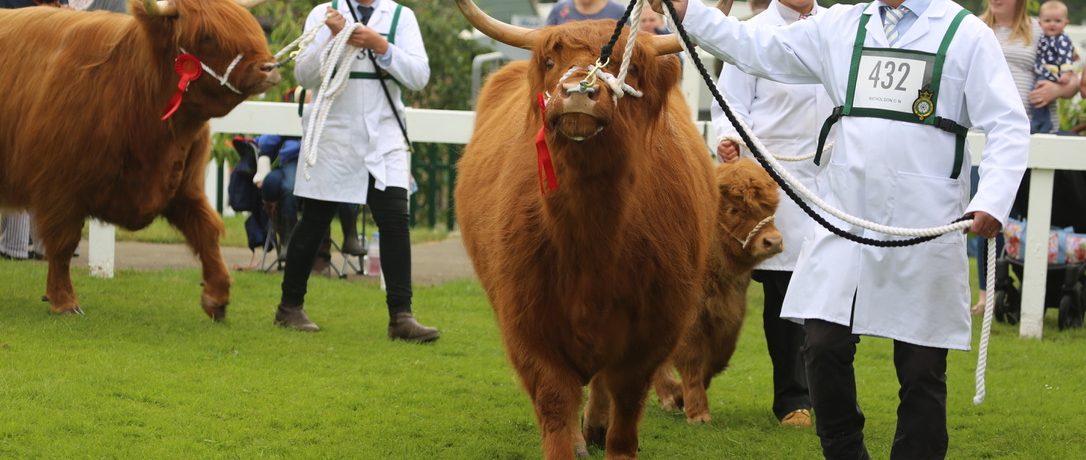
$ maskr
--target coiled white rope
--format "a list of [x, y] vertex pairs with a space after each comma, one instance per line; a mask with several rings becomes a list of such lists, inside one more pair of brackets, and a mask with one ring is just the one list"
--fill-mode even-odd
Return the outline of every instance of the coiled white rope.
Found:
[[309, 171], [316, 163], [318, 159], [318, 145], [330, 110], [335, 100], [345, 90], [350, 74], [350, 68], [355, 56], [360, 49], [347, 43], [355, 29], [364, 25], [356, 23], [346, 26], [332, 39], [322, 52], [320, 73], [321, 77], [321, 84], [313, 102], [317, 110], [307, 126], [302, 139], [301, 154], [304, 161], [303, 170], [306, 180], [312, 180]]
[[[888, 226], [861, 219], [838, 210], [816, 196], [783, 167], [775, 157], [767, 154], [764, 159], [793, 189], [805, 199], [830, 214], [852, 225], [889, 235], [913, 237], [926, 236], [936, 236], [956, 231], [961, 231], [971, 227], [973, 220], [969, 219], [938, 227], [916, 229]], [[985, 316], [980, 339], [980, 346], [976, 376], [976, 394], [974, 404], [980, 404], [985, 398], [985, 374], [987, 362], [987, 352], [990, 335], [990, 322], [994, 306], [995, 244], [993, 238], [988, 240], [989, 254], [987, 270], [987, 282]], [[753, 142], [759, 151], [768, 152], [763, 143], [751, 132], [742, 119], [736, 118], [738, 126]], [[671, 31], [679, 29], [671, 14], [670, 9], [664, 7], [664, 16]], [[690, 55], [691, 51], [687, 48], [684, 40], [679, 40], [683, 49]]]

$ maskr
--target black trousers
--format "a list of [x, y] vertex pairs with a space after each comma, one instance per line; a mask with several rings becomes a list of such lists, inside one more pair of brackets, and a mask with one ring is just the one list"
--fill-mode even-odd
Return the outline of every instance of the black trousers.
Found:
[[773, 367], [774, 396], [772, 410], [779, 420], [789, 413], [798, 409], [808, 409], [812, 407], [808, 387], [806, 372], [801, 350], [805, 340], [804, 326], [780, 317], [783, 301], [792, 275], [790, 271], [755, 270], [752, 278], [762, 284], [764, 296], [763, 326], [767, 347]]
[[[853, 363], [859, 336], [852, 334], [851, 327], [809, 318], [805, 323], [807, 338], [804, 355], [816, 419], [816, 431], [820, 438], [824, 456], [828, 459], [869, 459], [863, 440], [864, 415], [857, 402], [855, 376]], [[948, 446], [946, 415], [946, 374], [947, 350], [916, 345], [894, 340], [894, 362], [900, 387], [897, 426], [890, 458], [906, 460], [945, 459]]]
[[[369, 180], [367, 202], [380, 233], [379, 244], [381, 268], [386, 284], [386, 301], [390, 316], [398, 313], [411, 311], [412, 294], [411, 275], [411, 251], [409, 231], [408, 196], [406, 188], [388, 187], [383, 191], [376, 189], [372, 175]], [[340, 203], [305, 198], [302, 204], [302, 215], [290, 238], [284, 275], [281, 300], [284, 304], [303, 305], [314, 258]]]

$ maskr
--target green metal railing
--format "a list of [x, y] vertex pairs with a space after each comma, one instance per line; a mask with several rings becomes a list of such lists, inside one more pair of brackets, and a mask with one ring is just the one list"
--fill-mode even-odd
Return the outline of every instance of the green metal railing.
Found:
[[443, 222], [447, 230], [452, 231], [455, 226], [455, 207], [454, 192], [456, 181], [456, 163], [464, 146], [455, 144], [413, 143], [412, 173], [418, 188], [410, 197], [410, 226], [415, 227], [421, 225], [434, 229]]

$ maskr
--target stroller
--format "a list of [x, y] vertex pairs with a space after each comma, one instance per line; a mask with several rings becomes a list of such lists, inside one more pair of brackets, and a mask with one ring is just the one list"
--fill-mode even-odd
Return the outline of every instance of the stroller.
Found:
[[[1048, 308], [1058, 308], [1058, 326], [1060, 330], [1082, 327], [1086, 305], [1086, 235], [1078, 235], [1086, 232], [1086, 183], [1086, 171], [1055, 171], [1052, 205], [1052, 226], [1061, 230], [1053, 230], [1050, 234], [1049, 260], [1044, 305]], [[1006, 243], [1003, 254], [996, 262], [995, 303], [995, 319], [1012, 325], [1019, 323], [1021, 303], [1021, 289], [1010, 276], [1012, 272], [1019, 281], [1023, 276], [1023, 249], [1025, 226], [1011, 221], [1005, 229]], [[1029, 171], [1026, 172], [1012, 208], [1012, 218], [1027, 219], [1027, 206], [1029, 191]], [[1033, 229], [1046, 229], [1045, 225], [1034, 224]]]

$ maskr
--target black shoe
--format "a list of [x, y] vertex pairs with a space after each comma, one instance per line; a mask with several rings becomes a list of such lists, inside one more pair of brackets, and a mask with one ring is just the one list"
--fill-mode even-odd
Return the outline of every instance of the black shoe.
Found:
[[0, 252], [0, 259], [7, 260], [12, 260], [17, 261], [26, 260], [26, 258], [15, 257], [3, 252]]
[[360, 239], [357, 235], [346, 236], [341, 247], [344, 254], [356, 256], [361, 256], [366, 255], [366, 250]]

